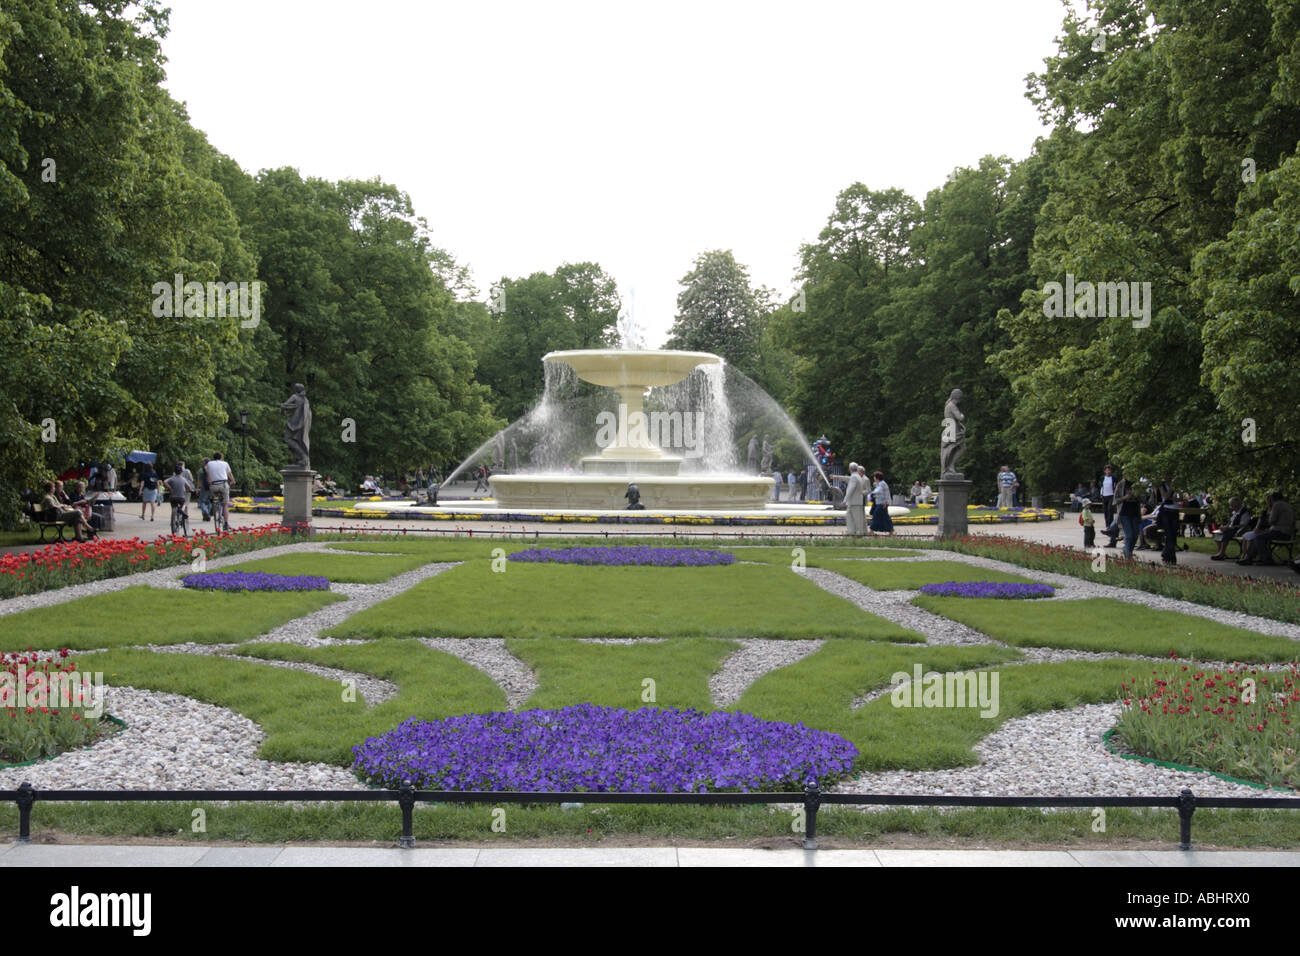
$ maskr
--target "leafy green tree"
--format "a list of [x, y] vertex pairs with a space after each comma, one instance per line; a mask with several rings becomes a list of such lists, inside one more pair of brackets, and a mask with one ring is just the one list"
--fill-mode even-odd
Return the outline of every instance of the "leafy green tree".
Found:
[[[251, 189], [231, 171], [223, 179], [232, 198], [241, 204], [241, 222], [258, 254], [258, 271], [266, 286], [263, 321], [250, 333], [259, 360], [232, 372], [226, 397], [231, 424], [226, 433], [233, 442], [237, 408], [253, 406], [256, 438], [252, 444], [256, 462], [283, 462], [281, 403], [295, 381], [304, 383], [313, 406], [312, 467], [350, 483], [369, 470], [393, 474], [429, 463], [445, 469], [457, 462], [500, 425], [492, 415], [487, 388], [474, 382], [475, 362], [471, 346], [450, 333], [456, 308], [445, 282], [456, 271], [446, 253], [431, 246], [424, 221], [415, 216], [406, 194], [383, 182], [305, 180], [293, 169], [261, 172]], [[259, 465], [262, 476], [274, 476], [275, 465]]]
[[666, 348], [708, 352], [720, 355], [731, 365], [753, 378], [761, 374], [760, 347], [764, 317], [770, 310], [770, 294], [768, 290], [751, 287], [747, 268], [736, 261], [731, 250], [711, 250], [697, 256], [690, 271], [680, 281], [682, 288], [677, 297], [677, 311]]
[[163, 75], [158, 40], [166, 33], [166, 13], [154, 1], [80, 4], [64, 0], [34, 0], [0, 9], [0, 299], [8, 341], [24, 343], [0, 359], [0, 383], [8, 399], [0, 439], [0, 516], [14, 520], [17, 490], [80, 459], [96, 458], [129, 442], [165, 444], [179, 441], [189, 429], [211, 429], [222, 417], [211, 383], [216, 353], [236, 342], [236, 318], [155, 314], [153, 286], [181, 272], [187, 281], [251, 279], [251, 259], [241, 245], [235, 220], [221, 190], [190, 161], [197, 141], [183, 112], [159, 85]]
[[1295, 396], [1300, 395], [1300, 358], [1296, 357], [1300, 334], [1300, 313], [1295, 306], [1300, 284], [1300, 157], [1299, 153], [1260, 177], [1257, 188], [1244, 191], [1236, 224], [1224, 239], [1207, 245], [1195, 261], [1195, 290], [1205, 303], [1207, 315], [1202, 331], [1204, 346], [1201, 384], [1212, 391], [1227, 422], [1241, 430], [1223, 476], [1225, 486], [1262, 500], [1263, 493], [1279, 487], [1294, 495], [1300, 487], [1300, 410]]
[[890, 385], [881, 375], [876, 358], [881, 336], [879, 310], [889, 302], [894, 291], [915, 279], [908, 271], [915, 260], [910, 239], [922, 213], [919, 204], [900, 190], [872, 191], [858, 182], [842, 192], [818, 241], [801, 249], [800, 296], [776, 311], [772, 320], [774, 341], [794, 354], [794, 384], [788, 399], [798, 421], [807, 429], [827, 433], [840, 455], [868, 462], [884, 462], [886, 429], [882, 427], [889, 410], [880, 404], [889, 401]]
[[[1262, 227], [1248, 221], [1273, 200], [1249, 192], [1248, 171], [1278, 169], [1295, 151], [1300, 122], [1294, 37], [1300, 32], [1300, 7], [1283, 0], [1247, 0], [1229, 5], [1209, 5], [1186, 0], [1106, 0], [1089, 4], [1089, 20], [1068, 12], [1057, 54], [1031, 82], [1031, 96], [1054, 129], [1039, 145], [1047, 187], [1030, 264], [1035, 278], [1017, 313], [1006, 312], [1001, 322], [1014, 343], [996, 358], [1016, 392], [1016, 418], [1023, 440], [1036, 442], [1044, 464], [1056, 449], [1098, 446], [1132, 473], [1171, 476], [1180, 486], [1222, 489], [1277, 480], [1282, 464], [1268, 455], [1243, 454], [1239, 395], [1223, 401], [1233, 377], [1220, 342], [1206, 349], [1225, 328], [1236, 347], [1246, 327], [1217, 316], [1241, 311], [1226, 301], [1236, 269], [1248, 255], [1239, 242]], [[1151, 291], [1141, 315], [1055, 315], [1045, 285], [1071, 276], [1081, 281], [1134, 283]], [[1260, 422], [1283, 413], [1272, 405], [1251, 409]], [[1263, 310], [1270, 296], [1258, 288], [1252, 307]], [[1252, 267], [1285, 250], [1276, 242]]]
[[606, 347], [614, 345], [620, 302], [615, 281], [595, 263], [564, 264], [553, 273], [538, 272], [522, 279], [502, 279], [496, 288], [490, 322], [477, 347], [480, 368], [479, 380], [490, 386], [495, 396], [497, 414], [510, 422], [522, 416], [543, 392], [544, 380], [542, 357], [550, 351]]

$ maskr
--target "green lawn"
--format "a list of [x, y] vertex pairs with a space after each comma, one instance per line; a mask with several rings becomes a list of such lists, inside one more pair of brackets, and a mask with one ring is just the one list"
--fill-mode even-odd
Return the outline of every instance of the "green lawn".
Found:
[[[704, 806], [600, 805], [590, 797], [583, 808], [505, 804], [505, 830], [493, 829], [494, 804], [416, 804], [412, 827], [418, 845], [450, 841], [511, 844], [529, 840], [563, 840], [565, 846], [599, 846], [609, 838], [622, 842], [631, 833], [653, 846], [666, 840], [691, 840], [728, 846], [795, 847], [800, 836], [791, 830], [792, 815], [779, 808], [761, 805]], [[37, 803], [32, 816], [33, 838], [39, 842], [46, 833], [161, 838], [196, 843], [309, 844], [316, 841], [394, 843], [399, 835], [401, 818], [393, 802], [291, 805], [260, 803]], [[818, 813], [818, 838], [824, 849], [877, 845], [892, 836], [929, 840], [950, 848], [958, 840], [978, 841], [977, 845], [1097, 847], [1174, 848], [1178, 839], [1179, 815], [1172, 809], [1106, 809], [1106, 832], [1096, 832], [1092, 809], [1053, 812], [1018, 808], [986, 808], [952, 811], [933, 809], [885, 808], [869, 813], [830, 805]], [[1294, 848], [1300, 845], [1300, 814], [1294, 811], [1214, 810], [1198, 809], [1193, 832], [1197, 847]], [[18, 832], [18, 808], [10, 801], [0, 805], [0, 839], [12, 840]], [[204, 808], [207, 828], [199, 834], [191, 831], [192, 809]]]
[[285, 644], [254, 644], [240, 649], [241, 654], [279, 660], [298, 660], [375, 675], [398, 683], [399, 695], [369, 710], [358, 693], [354, 702], [345, 701], [342, 684], [313, 674], [213, 656], [154, 653], [129, 649], [111, 651], [94, 657], [94, 669], [104, 671], [106, 683], [172, 692], [228, 708], [256, 722], [268, 735], [259, 753], [266, 759], [284, 761], [317, 761], [350, 767], [352, 746], [387, 731], [413, 715], [426, 719], [506, 709], [504, 695], [488, 676], [451, 655], [432, 650], [415, 641], [382, 641], [364, 645], [309, 648]]
[[240, 642], [257, 637], [281, 625], [343, 598], [328, 592], [207, 592], [138, 586], [0, 617], [0, 650], [109, 648], [140, 644], [215, 643]]
[[1048, 602], [1019, 600], [954, 598], [919, 595], [911, 603], [963, 623], [999, 641], [1014, 645], [1116, 652], [1164, 657], [1173, 652], [1182, 658], [1252, 662], [1294, 661], [1300, 658], [1300, 643], [1281, 637], [1265, 635], [1178, 612], [1153, 609], [1108, 598]]
[[903, 769], [939, 769], [976, 764], [973, 746], [1011, 718], [1038, 711], [1066, 708], [1118, 698], [1121, 682], [1133, 678], [1134, 661], [1077, 662], [998, 667], [997, 715], [982, 717], [980, 707], [896, 707], [889, 694], [853, 712], [848, 704], [869, 688], [887, 686], [896, 671], [912, 676], [917, 663], [924, 673], [966, 670], [1011, 659], [1018, 654], [996, 646], [909, 648], [835, 642], [802, 661], [759, 678], [732, 709], [775, 720], [798, 721], [843, 735], [860, 749], [856, 767], [868, 770]]
[[491, 559], [494, 549], [501, 548], [507, 553], [535, 546], [514, 541], [502, 541], [485, 538], [474, 539], [433, 537], [404, 536], [374, 540], [342, 542], [328, 545], [329, 549], [347, 553], [354, 552], [419, 556], [422, 563], [462, 561], [477, 559]]
[[697, 568], [603, 567], [541, 564], [507, 564], [505, 571], [494, 573], [490, 559], [480, 559], [451, 569], [346, 620], [328, 633], [335, 637], [434, 636], [473, 637], [732, 637], [808, 638], [841, 637], [919, 643], [923, 638], [826, 592], [787, 568], [744, 565]]
[[882, 559], [915, 556], [920, 551], [880, 547], [875, 548], [857, 547], [811, 546], [801, 544], [788, 547], [726, 547], [718, 549], [734, 554], [737, 561], [761, 563], [790, 567], [796, 559], [795, 551], [802, 552], [806, 566], [825, 567], [836, 559]]
[[935, 583], [980, 581], [997, 582], [1032, 583], [1030, 579], [1014, 574], [991, 570], [959, 562], [933, 561], [894, 563], [881, 563], [841, 560], [817, 561], [817, 566], [834, 571], [876, 590], [914, 590], [925, 584]]
[[644, 643], [630, 646], [591, 644], [553, 638], [510, 640], [506, 647], [538, 673], [540, 687], [524, 705], [528, 708], [559, 708], [582, 702], [631, 709], [652, 706], [713, 710], [707, 681], [724, 657], [738, 648], [735, 642], [697, 638], [678, 639], [656, 644]]
[[223, 568], [223, 571], [243, 571], [290, 575], [315, 575], [327, 577], [331, 582], [350, 583], [377, 583], [430, 563], [419, 554], [401, 555], [374, 554], [367, 556], [356, 554], [329, 554], [317, 552], [284, 555], [241, 563], [232, 567]]

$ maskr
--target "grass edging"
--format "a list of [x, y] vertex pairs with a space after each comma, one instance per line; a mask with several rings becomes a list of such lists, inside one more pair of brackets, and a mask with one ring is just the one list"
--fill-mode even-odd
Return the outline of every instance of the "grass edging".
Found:
[[[105, 736], [92, 742], [86, 746], [53, 754], [43, 757], [36, 758], [32, 760], [14, 763], [0, 763], [0, 770], [19, 768], [33, 765], [54, 759], [65, 754], [78, 752], [97, 745], [104, 739], [109, 739]], [[128, 725], [122, 720], [110, 714], [104, 713], [103, 718], [118, 726], [119, 730], [128, 729]]]
[[1118, 731], [1117, 727], [1102, 734], [1102, 742], [1108, 752], [1121, 758], [1167, 769], [1195, 773], [1206, 773], [1221, 780], [1262, 790], [1274, 789], [1278, 792], [1293, 792], [1280, 788], [1271, 788], [1266, 784], [1235, 777], [1218, 772], [1135, 754], [1122, 753], [1112, 745], [1111, 739]]

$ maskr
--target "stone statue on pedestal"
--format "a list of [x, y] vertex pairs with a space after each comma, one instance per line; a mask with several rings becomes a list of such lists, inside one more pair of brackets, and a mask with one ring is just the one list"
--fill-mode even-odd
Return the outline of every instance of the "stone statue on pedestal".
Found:
[[773, 457], [774, 449], [769, 440], [769, 436], [764, 434], [762, 444], [762, 457], [760, 467], [760, 473], [764, 475], [771, 474], [773, 467]]
[[748, 473], [752, 475], [758, 473], [759, 463], [758, 437], [756, 433], [750, 438], [747, 449], [747, 457]]
[[958, 406], [963, 396], [961, 389], [953, 389], [944, 408], [943, 431], [941, 441], [941, 465], [940, 478], [964, 479], [964, 475], [956, 469], [957, 461], [964, 455], [966, 447], [964, 417]]
[[288, 413], [285, 427], [284, 438], [290, 453], [292, 467], [306, 470], [310, 469], [309, 453], [309, 433], [312, 419], [310, 405], [305, 392], [305, 386], [299, 382], [293, 385], [293, 393], [281, 406], [281, 410]]

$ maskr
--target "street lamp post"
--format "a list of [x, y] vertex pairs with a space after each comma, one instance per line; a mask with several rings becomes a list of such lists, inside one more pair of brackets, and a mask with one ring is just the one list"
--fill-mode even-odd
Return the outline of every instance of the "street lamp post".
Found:
[[247, 497], [248, 493], [247, 484], [246, 457], [246, 431], [248, 422], [249, 414], [247, 410], [240, 410], [241, 432], [241, 471], [243, 491], [243, 496]]

